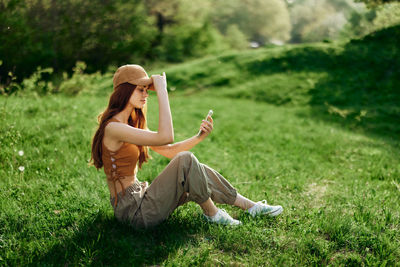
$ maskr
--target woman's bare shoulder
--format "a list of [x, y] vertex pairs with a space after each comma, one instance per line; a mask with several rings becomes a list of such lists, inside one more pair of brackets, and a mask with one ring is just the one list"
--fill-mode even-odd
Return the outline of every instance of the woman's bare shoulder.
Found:
[[117, 131], [120, 126], [120, 124], [124, 124], [123, 123], [116, 119], [111, 118], [107, 123], [105, 127], [103, 141], [104, 145], [110, 149], [111, 150], [116, 150], [120, 147], [123, 142], [120, 140], [115, 136], [115, 132]]
[[123, 125], [125, 124], [116, 118], [113, 117], [109, 119], [106, 123], [105, 129], [106, 131], [110, 129], [115, 128], [117, 125], [117, 127], [121, 125]]

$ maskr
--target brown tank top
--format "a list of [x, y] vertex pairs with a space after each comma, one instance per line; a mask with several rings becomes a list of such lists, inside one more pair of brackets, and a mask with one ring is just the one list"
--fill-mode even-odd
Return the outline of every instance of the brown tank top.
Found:
[[[139, 149], [137, 145], [125, 142], [123, 144], [117, 151], [113, 152], [109, 150], [104, 144], [104, 138], [102, 144], [102, 159], [104, 167], [104, 171], [107, 176], [108, 180], [113, 182], [115, 195], [115, 200], [114, 205], [117, 205], [118, 198], [116, 186], [117, 181], [121, 184], [123, 194], [125, 194], [125, 189], [121, 180], [126, 176], [130, 176], [135, 175], [135, 171], [137, 163], [140, 153]], [[117, 122], [121, 122], [114, 118], [111, 118], [107, 123], [114, 121]]]

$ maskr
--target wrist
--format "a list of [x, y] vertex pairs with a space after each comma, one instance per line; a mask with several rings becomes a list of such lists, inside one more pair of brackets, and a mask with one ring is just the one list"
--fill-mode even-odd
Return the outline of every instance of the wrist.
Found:
[[205, 135], [197, 134], [195, 137], [200, 141], [204, 140], [205, 137], [203, 136]]
[[155, 91], [167, 91], [167, 86], [164, 82], [164, 84], [158, 84], [154, 86]]
[[167, 94], [167, 89], [165, 88], [160, 89], [156, 90], [158, 96], [159, 95]]

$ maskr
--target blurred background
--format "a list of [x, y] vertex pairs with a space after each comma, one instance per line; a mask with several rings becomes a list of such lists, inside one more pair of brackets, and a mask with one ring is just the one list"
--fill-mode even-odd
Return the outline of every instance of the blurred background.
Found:
[[[59, 92], [61, 83], [75, 73], [89, 73], [113, 71], [119, 64], [136, 63], [150, 66], [165, 63], [178, 63], [193, 58], [215, 55], [228, 50], [242, 50], [301, 43], [343, 41], [355, 38], [360, 38], [374, 32], [400, 23], [400, 5], [399, 1], [365, 0], [211, 0], [159, 0], [110, 1], [104, 0], [85, 1], [81, 0], [1, 0], [0, 5], [0, 81], [2, 94], [9, 94], [25, 88], [30, 88], [40, 94]], [[32, 78], [24, 84], [20, 83], [28, 77]]]

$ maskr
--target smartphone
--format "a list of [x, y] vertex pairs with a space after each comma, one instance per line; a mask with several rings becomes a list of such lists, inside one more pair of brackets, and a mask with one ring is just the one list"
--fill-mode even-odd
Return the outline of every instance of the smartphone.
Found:
[[[209, 110], [209, 111], [205, 119], [206, 120], [208, 120], [208, 116], [212, 116], [213, 114], [213, 110]], [[198, 136], [200, 136], [202, 132], [202, 130], [200, 130], [198, 134]]]

